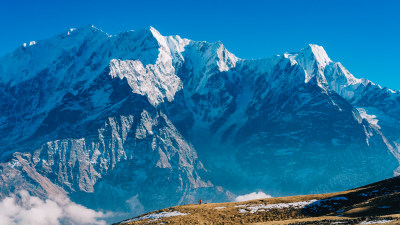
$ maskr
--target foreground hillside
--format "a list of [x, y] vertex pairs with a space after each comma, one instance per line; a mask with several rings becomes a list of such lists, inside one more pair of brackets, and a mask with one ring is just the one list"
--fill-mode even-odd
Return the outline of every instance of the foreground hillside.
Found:
[[244, 202], [228, 203], [216, 203], [197, 205], [185, 205], [168, 208], [153, 212], [131, 219], [119, 223], [122, 224], [161, 224], [165, 223], [180, 224], [382, 224], [400, 224], [400, 177], [397, 177], [347, 191], [334, 193], [273, 198], [254, 200]]

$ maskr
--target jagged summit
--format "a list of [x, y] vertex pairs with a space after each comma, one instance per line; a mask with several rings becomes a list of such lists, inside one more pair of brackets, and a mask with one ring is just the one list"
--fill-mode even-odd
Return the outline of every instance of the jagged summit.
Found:
[[[134, 31], [121, 32], [115, 35], [110, 35], [93, 25], [88, 25], [80, 28], [71, 28], [66, 32], [51, 38], [26, 44], [21, 48], [0, 58], [1, 64], [7, 66], [0, 66], [1, 75], [0, 82], [5, 83], [11, 82], [16, 83], [32, 78], [26, 71], [36, 73], [52, 63], [45, 59], [61, 57], [62, 51], [70, 49], [78, 49], [84, 43], [93, 42], [97, 42], [97, 48], [109, 48], [108, 53], [103, 53], [109, 55], [107, 60], [116, 59], [126, 59], [139, 60], [145, 65], [157, 63], [159, 49], [164, 49], [170, 56], [174, 63], [182, 60], [182, 52], [190, 45], [202, 46], [207, 45], [211, 46], [206, 61], [215, 56], [211, 61], [216, 61], [219, 71], [227, 71], [235, 66], [240, 59], [226, 49], [221, 41], [213, 43], [193, 41], [176, 36], [164, 36], [152, 26]], [[293, 54], [285, 53], [284, 56], [291, 59], [301, 65], [305, 71], [305, 82], [309, 82], [314, 77], [321, 86], [327, 86], [335, 90], [340, 92], [339, 88], [335, 87], [339, 82], [339, 86], [358, 85], [362, 83], [366, 86], [370, 81], [363, 79], [361, 80], [356, 78], [344, 68], [342, 64], [334, 62], [331, 60], [323, 47], [315, 44], [309, 44], [298, 52]], [[133, 54], [132, 50], [137, 47], [129, 47], [125, 49], [118, 49], [121, 45], [126, 46], [139, 40], [148, 40], [147, 48], [155, 50], [151, 53], [147, 54]], [[333, 64], [332, 68], [326, 69], [337, 71], [334, 76], [328, 78], [323, 75], [325, 69], [329, 64]], [[19, 67], [22, 72], [14, 73]], [[38, 55], [38, 52], [45, 54], [44, 56]], [[20, 61], [17, 64], [9, 62]], [[267, 61], [262, 58], [261, 61]], [[110, 44], [110, 39], [113, 44]]]
[[321, 46], [313, 44], [309, 44], [307, 47], [302, 49], [301, 52], [304, 52], [304, 55], [308, 55], [314, 57], [317, 62], [323, 66], [325, 66], [332, 62], [332, 61], [327, 54], [324, 48]]
[[[144, 66], [151, 64], [155, 64], [159, 57], [163, 56], [163, 60], [171, 60], [175, 63], [182, 60], [182, 53], [187, 48], [192, 48], [188, 45], [194, 46], [203, 52], [205, 46], [209, 46], [205, 52], [203, 61], [216, 62], [219, 71], [227, 71], [231, 68], [234, 68], [240, 59], [226, 49], [222, 42], [209, 43], [205, 42], [193, 41], [176, 36], [163, 36], [153, 27], [146, 28], [135, 31], [122, 32], [115, 35], [110, 35], [93, 25], [90, 25], [75, 29], [70, 29], [66, 32], [49, 39], [36, 42], [34, 49], [16, 51], [8, 54], [0, 59], [6, 66], [0, 67], [1, 75], [0, 82], [7, 83], [12, 81], [15, 83], [31, 78], [29, 74], [19, 73], [13, 74], [19, 67], [21, 71], [28, 71], [35, 73], [49, 66], [53, 62], [45, 60], [51, 58], [61, 58], [65, 49], [78, 50], [88, 43], [93, 42], [91, 48], [101, 48], [101, 50], [106, 56], [104, 61], [110, 61], [113, 59], [121, 59], [140, 60]], [[300, 50], [299, 53], [291, 54], [286, 53], [285, 57], [290, 58], [300, 64], [306, 71], [305, 82], [309, 81], [314, 73], [314, 70], [322, 70], [332, 62], [322, 46], [311, 44]], [[129, 46], [129, 43], [136, 43], [142, 39], [142, 46], [135, 50], [136, 46], [122, 48], [119, 46]], [[356, 81], [351, 74], [345, 72], [344, 74], [352, 82]], [[326, 78], [319, 76], [318, 79], [320, 83], [327, 83]], [[17, 61], [16, 58], [20, 59], [19, 64], [8, 63], [7, 61]], [[46, 57], [38, 56], [38, 50], [42, 55], [45, 50]], [[164, 53], [159, 55], [161, 49]], [[77, 52], [79, 58], [82, 56]]]

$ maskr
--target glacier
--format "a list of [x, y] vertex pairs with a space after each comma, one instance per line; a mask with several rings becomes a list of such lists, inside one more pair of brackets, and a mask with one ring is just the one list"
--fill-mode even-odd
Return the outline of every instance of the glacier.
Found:
[[366, 79], [355, 78], [340, 62], [332, 61], [322, 46], [311, 44], [295, 53], [287, 53], [263, 59], [239, 59], [220, 42], [194, 41], [176, 36], [163, 36], [154, 27], [111, 35], [93, 26], [68, 30], [48, 39], [31, 42], [0, 58], [0, 183], [0, 199], [24, 190], [43, 199], [61, 195], [67, 196], [73, 201], [91, 209], [134, 215], [173, 205], [193, 203], [200, 198], [206, 202], [233, 201], [235, 196], [260, 191], [276, 196], [339, 191], [369, 183], [399, 174], [400, 124], [400, 92], [382, 87]]

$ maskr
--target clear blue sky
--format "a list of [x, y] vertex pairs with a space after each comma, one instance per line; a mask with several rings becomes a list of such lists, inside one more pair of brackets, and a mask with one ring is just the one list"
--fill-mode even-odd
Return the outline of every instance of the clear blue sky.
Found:
[[228, 1], [208, 0], [199, 1], [145, 0], [99, 0], [93, 1], [77, 0], [39, 0], [33, 1], [9, 0], [1, 0], [0, 13], [0, 56], [11, 51], [26, 41], [43, 39], [64, 31], [69, 28], [93, 24], [111, 35], [121, 31], [138, 29], [153, 26], [164, 35], [176, 34], [193, 40], [222, 41], [229, 50], [241, 58], [259, 58], [287, 52], [295, 52], [311, 43], [322, 45], [334, 61], [339, 61], [357, 77], [364, 77], [389, 88], [400, 90], [400, 1], [373, 1], [365, 0], [361, 1], [341, 0], [330, 1], [320, 0], [288, 0], [262, 1], [248, 0], [240, 1], [232, 0]]

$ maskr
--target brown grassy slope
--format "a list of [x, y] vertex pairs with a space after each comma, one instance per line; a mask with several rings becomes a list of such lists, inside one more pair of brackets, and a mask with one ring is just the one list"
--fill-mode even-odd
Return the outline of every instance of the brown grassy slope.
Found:
[[[330, 224], [338, 222], [342, 224], [359, 224], [363, 222], [375, 220], [384, 220], [390, 224], [400, 224], [400, 177], [396, 177], [358, 188], [342, 192], [325, 194], [272, 198], [233, 203], [216, 203], [197, 205], [188, 205], [178, 206], [160, 210], [153, 213], [178, 211], [189, 215], [168, 217], [157, 219], [142, 219], [126, 223], [124, 224], [158, 224], [162, 223], [173, 224]], [[303, 204], [303, 207], [296, 207], [292, 206], [284, 208], [271, 207], [271, 204], [304, 202], [311, 200], [315, 202]], [[263, 209], [254, 210], [258, 205], [263, 205]]]

